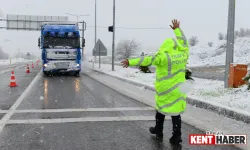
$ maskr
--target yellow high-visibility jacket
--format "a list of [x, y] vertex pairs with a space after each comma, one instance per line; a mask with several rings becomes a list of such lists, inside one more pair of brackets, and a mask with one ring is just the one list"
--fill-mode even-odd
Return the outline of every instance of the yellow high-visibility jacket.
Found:
[[156, 107], [157, 111], [163, 114], [168, 115], [175, 116], [180, 114], [184, 112], [186, 107], [186, 94], [180, 90], [180, 85], [186, 81], [185, 76], [186, 65], [188, 60], [189, 54], [189, 45], [186, 38], [181, 29], [178, 28], [174, 30], [177, 40], [171, 38], [167, 38], [163, 43], [156, 54], [152, 56], [146, 56], [139, 58], [129, 59], [129, 66], [148, 66], [152, 65], [156, 66], [156, 78], [155, 85], [156, 93], [155, 97], [156, 103]]

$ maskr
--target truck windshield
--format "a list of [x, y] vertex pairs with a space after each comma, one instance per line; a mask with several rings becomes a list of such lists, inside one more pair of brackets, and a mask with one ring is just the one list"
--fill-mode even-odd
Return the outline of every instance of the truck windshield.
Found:
[[62, 49], [63, 48], [80, 48], [80, 38], [78, 37], [73, 37], [75, 38], [71, 37], [70, 38], [66, 37], [68, 38], [63, 37], [65, 38], [57, 37], [44, 37], [44, 48], [54, 48], [54, 49], [58, 48]]
[[70, 49], [63, 49], [65, 50], [59, 49], [47, 49], [46, 51], [47, 55], [47, 59], [76, 59], [77, 57], [77, 51], [75, 48], [74, 50]]

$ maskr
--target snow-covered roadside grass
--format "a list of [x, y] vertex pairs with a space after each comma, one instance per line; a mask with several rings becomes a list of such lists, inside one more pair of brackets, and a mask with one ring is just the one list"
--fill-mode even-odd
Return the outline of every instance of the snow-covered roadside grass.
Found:
[[[224, 82], [215, 80], [202, 79], [198, 78], [194, 78], [195, 80], [193, 84], [192, 85], [191, 89], [188, 89], [188, 97], [193, 99], [200, 100], [199, 99], [206, 102], [216, 104], [220, 104], [234, 109], [243, 111], [248, 112], [250, 112], [250, 91], [247, 91], [246, 86], [236, 89], [225, 89], [224, 86]], [[123, 68], [120, 66], [115, 66], [115, 71], [111, 71], [111, 65], [108, 65], [102, 64], [100, 69], [99, 69], [97, 64], [95, 68], [95, 69], [111, 75], [126, 79], [137, 82], [153, 87], [154, 85], [155, 75], [154, 73], [150, 74], [139, 73], [138, 69], [128, 68]]]

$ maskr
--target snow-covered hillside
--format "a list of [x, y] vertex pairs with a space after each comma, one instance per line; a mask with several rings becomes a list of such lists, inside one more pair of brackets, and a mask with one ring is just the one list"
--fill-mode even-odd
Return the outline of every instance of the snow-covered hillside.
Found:
[[[190, 47], [190, 55], [189, 59], [188, 66], [208, 66], [206, 65], [212, 66], [223, 65], [225, 64], [226, 54], [226, 44], [227, 44], [226, 40], [218, 40], [212, 43], [214, 44], [210, 48], [207, 44], [205, 45], [199, 45], [192, 47]], [[235, 40], [234, 49], [234, 63], [250, 64], [250, 37], [239, 37]], [[101, 58], [101, 62], [104, 63], [111, 63], [112, 56], [104, 56], [102, 57]], [[144, 52], [150, 55], [155, 54], [156, 50], [155, 52]], [[137, 57], [141, 57], [140, 56], [141, 53], [137, 53]], [[93, 59], [93, 57], [89, 56], [91, 57], [88, 57], [89, 60]], [[99, 58], [97, 55], [97, 63], [99, 62]], [[116, 63], [120, 63], [118, 60]], [[130, 57], [134, 57], [136, 56], [132, 56]]]
[[[189, 66], [200, 66], [207, 65], [212, 66], [219, 65], [223, 65], [225, 64], [226, 52], [226, 40], [220, 40], [222, 41], [218, 41], [214, 42], [212, 47], [210, 47], [207, 45], [201, 46], [197, 46], [191, 47], [190, 51]], [[242, 38], [238, 38], [235, 40], [234, 51], [234, 63], [238, 63], [249, 64], [250, 62], [250, 38], [248, 37], [244, 37]]]

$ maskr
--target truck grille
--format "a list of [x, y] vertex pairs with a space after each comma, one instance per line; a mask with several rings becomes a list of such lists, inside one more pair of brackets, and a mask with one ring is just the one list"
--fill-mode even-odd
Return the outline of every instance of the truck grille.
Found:
[[56, 68], [60, 69], [69, 68], [69, 62], [58, 62], [55, 64]]

